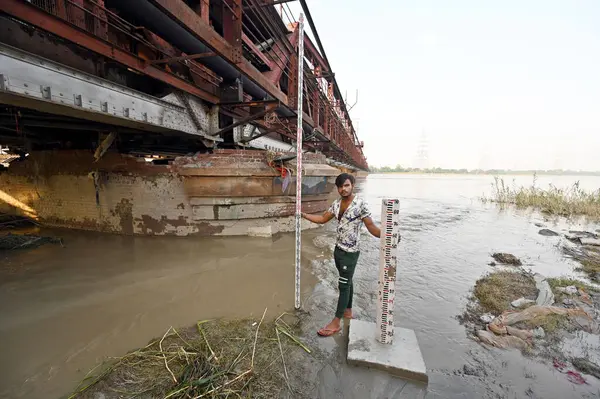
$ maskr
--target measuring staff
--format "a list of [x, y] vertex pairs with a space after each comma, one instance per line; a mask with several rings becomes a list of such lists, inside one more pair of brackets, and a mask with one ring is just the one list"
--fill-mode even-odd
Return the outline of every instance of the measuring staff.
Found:
[[335, 217], [338, 221], [336, 244], [334, 252], [334, 261], [339, 274], [339, 296], [335, 316], [329, 324], [317, 332], [321, 336], [331, 336], [341, 330], [340, 322], [342, 317], [352, 319], [353, 276], [360, 252], [359, 244], [360, 232], [363, 223], [369, 232], [375, 237], [380, 238], [380, 228], [375, 225], [371, 217], [371, 213], [365, 201], [353, 193], [355, 178], [351, 174], [343, 173], [337, 177], [335, 182], [340, 198], [334, 201], [328, 210], [321, 215], [313, 215], [301, 213], [302, 217], [314, 223], [321, 224], [327, 223]]

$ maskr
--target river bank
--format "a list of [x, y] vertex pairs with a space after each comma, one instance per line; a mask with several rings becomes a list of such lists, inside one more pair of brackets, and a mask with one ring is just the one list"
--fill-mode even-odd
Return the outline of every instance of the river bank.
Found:
[[[315, 332], [331, 318], [336, 298], [337, 274], [331, 260], [334, 225], [303, 233], [303, 310], [306, 316], [297, 335], [313, 353], [302, 358], [290, 379], [304, 386], [311, 398], [373, 398], [396, 397], [458, 398], [539, 397], [583, 398], [597, 396], [600, 382], [586, 374], [587, 385], [574, 385], [550, 363], [523, 356], [520, 351], [490, 348], [472, 340], [458, 320], [478, 279], [492, 271], [490, 253], [509, 252], [520, 258], [524, 267], [548, 277], [564, 277], [585, 280], [578, 261], [564, 257], [561, 246], [565, 238], [540, 236], [538, 223], [563, 235], [570, 230], [595, 231], [598, 226], [549, 218], [532, 210], [501, 209], [478, 201], [481, 194], [489, 192], [490, 179], [473, 177], [433, 178], [418, 176], [395, 177], [370, 175], [361, 191], [379, 221], [380, 197], [395, 196], [401, 199], [403, 242], [401, 248], [395, 323], [416, 331], [431, 381], [427, 389], [366, 369], [345, 365], [345, 335], [322, 339]], [[119, 238], [93, 234], [81, 234], [62, 238], [68, 252], [59, 258], [61, 247], [46, 245], [7, 260], [4, 253], [0, 295], [0, 338], [10, 344], [0, 364], [4, 379], [0, 397], [60, 397], [75, 389], [87, 372], [108, 356], [122, 356], [133, 349], [142, 347], [155, 337], [161, 338], [169, 327], [195, 326], [196, 321], [221, 317], [259, 320], [266, 306], [274, 317], [293, 307], [293, 260], [285, 261], [293, 251], [293, 236], [283, 234], [270, 239], [229, 238], [200, 240], [159, 237]], [[365, 233], [361, 256], [355, 277], [355, 318], [375, 322], [378, 244]], [[576, 335], [564, 343], [572, 353], [597, 350], [598, 344]], [[581, 181], [594, 188], [598, 181]]]

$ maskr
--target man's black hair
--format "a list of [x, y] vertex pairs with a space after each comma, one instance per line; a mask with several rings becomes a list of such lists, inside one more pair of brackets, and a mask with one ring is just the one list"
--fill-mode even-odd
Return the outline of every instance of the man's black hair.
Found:
[[355, 179], [353, 175], [347, 173], [343, 173], [339, 175], [338, 175], [335, 181], [335, 185], [339, 188], [343, 186], [346, 181], [346, 180], [350, 180], [351, 184], [354, 185], [355, 181]]

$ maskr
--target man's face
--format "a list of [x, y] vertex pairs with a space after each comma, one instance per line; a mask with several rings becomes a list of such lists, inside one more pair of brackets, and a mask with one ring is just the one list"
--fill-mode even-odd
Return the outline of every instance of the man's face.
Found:
[[341, 187], [338, 187], [338, 193], [339, 193], [341, 197], [346, 198], [350, 197], [352, 194], [353, 190], [353, 186], [349, 179], [347, 179]]

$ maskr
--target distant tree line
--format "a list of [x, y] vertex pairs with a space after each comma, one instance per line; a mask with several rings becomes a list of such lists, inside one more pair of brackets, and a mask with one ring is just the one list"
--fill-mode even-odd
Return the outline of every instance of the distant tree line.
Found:
[[600, 176], [600, 171], [578, 171], [557, 169], [553, 170], [521, 170], [499, 169], [471, 169], [473, 170], [464, 169], [430, 168], [406, 168], [396, 164], [395, 168], [391, 166], [373, 167], [370, 168], [371, 173], [413, 173], [436, 174], [475, 174], [498, 175], [531, 175], [535, 174], [540, 175], [587, 175]]

